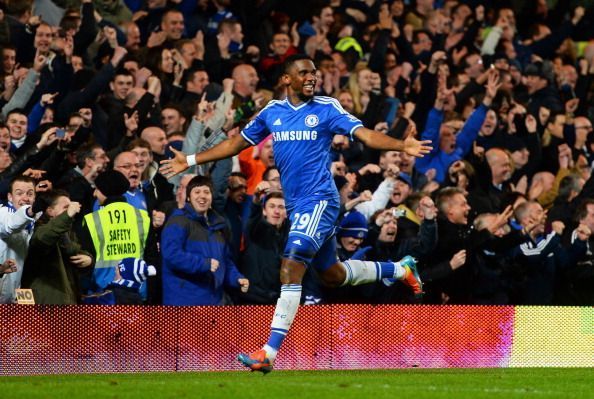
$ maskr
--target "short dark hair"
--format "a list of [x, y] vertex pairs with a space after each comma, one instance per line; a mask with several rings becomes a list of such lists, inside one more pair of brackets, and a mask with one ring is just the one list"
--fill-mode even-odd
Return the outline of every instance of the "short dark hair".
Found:
[[165, 109], [172, 109], [178, 112], [181, 117], [186, 118], [186, 117], [183, 110], [182, 109], [178, 104], [174, 103], [168, 103], [164, 106], [162, 106], [161, 111], [162, 111]]
[[24, 0], [20, 1], [11, 1], [7, 2], [6, 7], [6, 14], [18, 17], [24, 15], [27, 11], [31, 11], [33, 3], [32, 0]]
[[284, 196], [282, 192], [280, 191], [271, 191], [266, 194], [266, 195], [262, 197], [262, 207], [265, 207], [266, 202], [271, 199], [283, 199], [284, 201]]
[[18, 114], [26, 116], [28, 116], [28, 114], [24, 109], [20, 108], [16, 108], [11, 110], [10, 110], [6, 116], [6, 120], [5, 118], [6, 122], [12, 114]]
[[574, 217], [575, 222], [580, 223], [580, 221], [586, 217], [588, 213], [587, 209], [588, 205], [594, 205], [594, 198], [588, 198], [579, 203], [578, 207], [576, 209]]
[[167, 16], [170, 14], [176, 13], [178, 14], [182, 14], [183, 17], [183, 13], [180, 11], [176, 9], [172, 8], [169, 8], [171, 9], [167, 9], [162, 15], [161, 19], [161, 23], [165, 18]]
[[311, 9], [310, 17], [310, 21], [313, 21], [313, 17], [318, 17], [318, 19], [321, 15], [323, 10], [328, 7], [331, 7], [330, 2], [327, 0], [320, 0], [313, 2], [313, 6]]
[[284, 73], [288, 73], [291, 68], [292, 68], [296, 61], [303, 60], [308, 60], [314, 62], [312, 58], [305, 54], [293, 54], [286, 58], [283, 64], [283, 71]]
[[214, 195], [214, 189], [212, 181], [209, 177], [198, 175], [191, 179], [188, 183], [186, 189], [186, 196], [188, 203], [190, 200], [190, 194], [193, 188], [203, 186], [207, 186], [210, 190], [213, 195]]
[[420, 39], [419, 40], [419, 36], [422, 34], [425, 34], [426, 36], [432, 40], [433, 40], [433, 37], [429, 31], [424, 29], [418, 29], [420, 30], [415, 30], [413, 33], [413, 38], [412, 43], [414, 44], [418, 44]]
[[5, 50], [12, 50], [16, 52], [17, 48], [13, 44], [7, 43], [8, 44], [3, 44], [0, 48], [0, 53], [4, 51]]
[[134, 75], [131, 73], [126, 69], [122, 67], [121, 67], [117, 69], [111, 80], [112, 82], [115, 81], [116, 77], [119, 76], [123, 75], [125, 76], [129, 76], [133, 78], [133, 82], [135, 80]]
[[192, 68], [186, 69], [183, 73], [182, 78], [180, 83], [182, 87], [186, 87], [188, 81], [192, 81], [194, 78], [196, 73], [199, 72], [206, 72], [208, 76], [208, 72], [204, 68], [198, 67], [190, 67]]
[[229, 177], [239, 177], [247, 180], [247, 176], [244, 173], [240, 172], [232, 172]]
[[77, 31], [79, 27], [78, 24], [81, 20], [80, 16], [77, 16], [65, 15], [60, 22], [60, 27], [61, 31], [66, 32], [72, 29]]
[[44, 200], [45, 200], [47, 205], [50, 206], [55, 205], [56, 201], [61, 197], [65, 197], [70, 198], [70, 194], [66, 191], [61, 189], [52, 189], [52, 190], [45, 192], [42, 194], [40, 194]]
[[11, 180], [9, 186], [9, 193], [13, 193], [12, 192], [13, 187], [16, 182], [20, 182], [31, 183], [34, 187], [36, 183], [34, 179], [28, 176], [20, 175], [18, 175]]
[[77, 149], [76, 154], [76, 158], [77, 166], [82, 169], [84, 167], [86, 159], [94, 159], [94, 150], [98, 148], [102, 148], [102, 146], [96, 143], [94, 144], [87, 144], [82, 146]]
[[278, 168], [275, 166], [270, 166], [266, 168], [262, 176], [263, 180], [269, 180], [269, 175], [271, 171], [276, 170], [278, 171]]

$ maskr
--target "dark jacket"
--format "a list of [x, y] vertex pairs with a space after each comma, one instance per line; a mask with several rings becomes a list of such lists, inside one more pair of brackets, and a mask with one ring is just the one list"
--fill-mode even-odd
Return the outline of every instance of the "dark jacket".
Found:
[[575, 264], [579, 258], [585, 255], [587, 247], [585, 242], [577, 240], [566, 250], [561, 247], [561, 237], [552, 231], [550, 234], [539, 236], [535, 242], [531, 240], [514, 249], [515, 260], [521, 267], [525, 275], [524, 285], [521, 290], [521, 294], [519, 298], [520, 304], [531, 305], [548, 305], [553, 304], [557, 277], [563, 274], [564, 270], [570, 266]]
[[70, 262], [70, 256], [81, 254], [91, 255], [81, 250], [80, 246], [76, 241], [74, 235], [69, 234], [74, 219], [65, 212], [43, 224], [37, 224], [30, 242], [29, 251], [23, 271], [22, 284], [23, 288], [29, 288], [33, 289], [36, 304], [78, 304], [80, 295], [79, 288], [79, 273], [91, 273], [92, 267], [80, 269]]
[[549, 84], [542, 89], [537, 91], [530, 95], [528, 100], [527, 109], [528, 113], [538, 117], [540, 108], [545, 107], [552, 111], [563, 111], [563, 105], [560, 100], [560, 97], [555, 87]]
[[267, 222], [263, 216], [261, 206], [253, 204], [245, 238], [246, 249], [242, 254], [241, 271], [250, 281], [250, 288], [248, 293], [239, 295], [241, 302], [257, 304], [274, 304], [280, 294], [280, 269], [282, 257], [290, 226], [287, 220], [279, 229]]
[[[438, 217], [438, 235], [439, 239], [435, 249], [429, 258], [429, 262], [422, 264], [420, 268], [421, 279], [425, 284], [425, 302], [434, 303], [441, 303], [441, 293], [445, 294], [450, 297], [450, 303], [469, 303], [472, 292], [473, 265], [468, 261], [473, 258], [473, 254], [492, 237], [488, 230], [478, 231], [466, 225], [455, 224], [442, 217]], [[453, 271], [449, 263], [453, 255], [465, 248], [467, 252], [467, 263]]]
[[[163, 305], [221, 305], [223, 300], [224, 287], [239, 288], [238, 279], [243, 277], [239, 272], [232, 260], [228, 243], [228, 230], [224, 219], [213, 211], [209, 211], [206, 217], [196, 213], [189, 203], [184, 208], [175, 210], [169, 219], [162, 234], [161, 247], [163, 258]], [[214, 273], [210, 271], [212, 258], [219, 261], [219, 267]]]

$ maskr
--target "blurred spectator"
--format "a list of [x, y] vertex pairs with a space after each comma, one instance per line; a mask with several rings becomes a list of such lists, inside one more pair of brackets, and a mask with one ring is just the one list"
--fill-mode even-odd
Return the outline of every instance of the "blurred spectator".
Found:
[[29, 241], [32, 237], [36, 213], [45, 210], [43, 203], [39, 201], [35, 204], [36, 197], [35, 188], [35, 182], [32, 178], [25, 176], [17, 176], [11, 181], [7, 205], [0, 207], [0, 251], [3, 255], [2, 263], [9, 259], [14, 260], [16, 271], [3, 274], [0, 279], [0, 303], [15, 303], [15, 289], [20, 288], [24, 264], [28, 253]]
[[280, 294], [280, 267], [284, 246], [288, 236], [289, 223], [287, 221], [287, 214], [282, 193], [275, 191], [264, 193], [264, 190], [260, 190], [261, 194], [255, 198], [252, 204], [251, 213], [245, 236], [245, 248], [241, 257], [241, 271], [250, 282], [250, 287], [247, 293], [239, 295], [241, 302], [256, 304], [275, 304]]
[[25, 263], [22, 280], [23, 288], [32, 288], [36, 304], [70, 305], [80, 303], [82, 294], [79, 281], [79, 274], [91, 274], [94, 260], [90, 253], [82, 250], [72, 230], [75, 215], [81, 211], [81, 206], [78, 202], [70, 201], [67, 192], [57, 190], [42, 194], [48, 206], [45, 212], [37, 222], [29, 244], [30, 252]]

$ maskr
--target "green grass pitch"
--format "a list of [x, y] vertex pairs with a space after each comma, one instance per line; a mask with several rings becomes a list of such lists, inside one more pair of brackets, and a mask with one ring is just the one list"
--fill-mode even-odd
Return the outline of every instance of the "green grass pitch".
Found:
[[68, 399], [91, 398], [106, 398], [115, 399], [138, 398], [154, 399], [159, 398], [240, 398], [323, 399], [436, 398], [540, 398], [594, 398], [594, 369], [582, 368], [562, 369], [546, 368], [533, 368], [509, 369], [431, 369], [336, 371], [275, 371], [265, 376], [259, 373], [237, 372], [161, 373], [64, 375], [20, 377], [0, 377], [0, 397], [14, 399], [51, 398]]

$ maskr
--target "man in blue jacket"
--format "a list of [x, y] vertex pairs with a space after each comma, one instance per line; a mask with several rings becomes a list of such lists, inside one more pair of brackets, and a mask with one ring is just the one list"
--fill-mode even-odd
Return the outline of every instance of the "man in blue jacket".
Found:
[[431, 152], [423, 157], [416, 160], [416, 169], [420, 172], [424, 173], [431, 169], [435, 169], [436, 173], [435, 180], [440, 183], [444, 181], [448, 168], [452, 163], [465, 157], [472, 148], [489, 109], [500, 85], [498, 74], [494, 72], [489, 76], [486, 86], [486, 94], [481, 104], [475, 109], [458, 134], [452, 123], [443, 123], [444, 117], [444, 105], [452, 92], [446, 88], [445, 77], [440, 75], [439, 79], [438, 92], [434, 107], [429, 113], [426, 125], [421, 137], [422, 140], [431, 140], [433, 145]]

